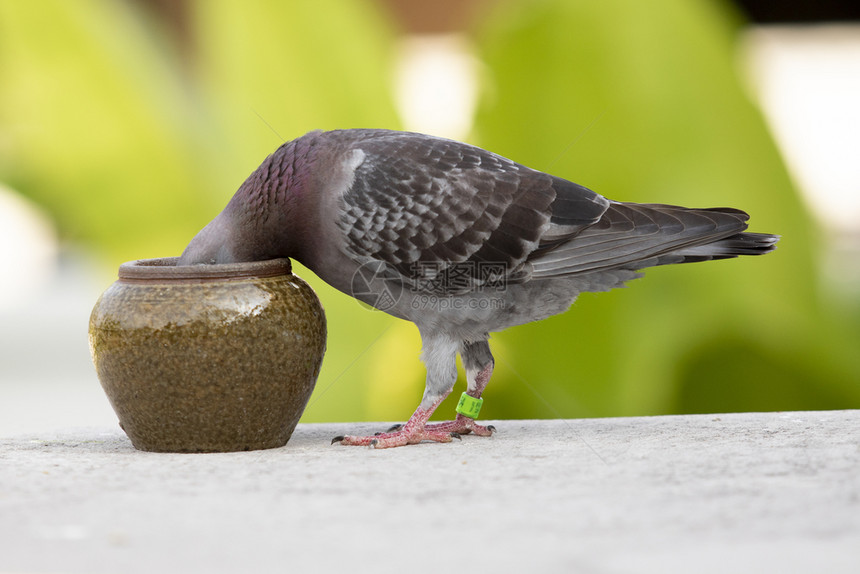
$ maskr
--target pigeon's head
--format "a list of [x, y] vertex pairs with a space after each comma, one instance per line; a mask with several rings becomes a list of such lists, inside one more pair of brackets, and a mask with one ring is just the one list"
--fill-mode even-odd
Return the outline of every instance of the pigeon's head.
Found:
[[249, 259], [240, 254], [234, 239], [235, 235], [230, 215], [225, 210], [201, 230], [192, 240], [184, 251], [179, 260], [178, 265], [210, 264], [230, 263]]
[[[223, 211], [201, 230], [190, 242], [179, 259], [178, 265], [216, 264], [257, 261], [281, 257], [295, 257], [291, 239], [297, 230], [290, 222], [291, 208], [282, 206], [270, 212], [261, 212], [255, 208], [256, 202], [240, 189]], [[285, 199], [286, 204], [294, 203]]]
[[209, 264], [255, 261], [281, 257], [296, 257], [301, 250], [309, 220], [304, 204], [311, 185], [312, 159], [310, 151], [301, 138], [283, 145], [266, 159], [245, 181], [222, 212], [197, 234], [188, 245], [179, 260], [178, 265]]

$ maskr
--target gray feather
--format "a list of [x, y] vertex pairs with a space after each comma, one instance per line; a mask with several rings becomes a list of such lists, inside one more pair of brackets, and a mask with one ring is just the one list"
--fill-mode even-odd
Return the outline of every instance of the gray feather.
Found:
[[342, 197], [339, 227], [348, 239], [346, 248], [355, 258], [381, 261], [391, 266], [409, 280], [420, 279], [422, 270], [434, 268], [437, 272], [471, 276], [472, 284], [446, 290], [447, 295], [480, 284], [479, 263], [491, 263], [503, 265], [511, 279], [520, 276], [533, 253], [559, 243], [598, 221], [609, 205], [608, 200], [581, 186], [525, 167], [474, 146], [416, 134], [383, 131], [354, 144], [365, 153], [365, 160], [355, 171], [353, 184]]

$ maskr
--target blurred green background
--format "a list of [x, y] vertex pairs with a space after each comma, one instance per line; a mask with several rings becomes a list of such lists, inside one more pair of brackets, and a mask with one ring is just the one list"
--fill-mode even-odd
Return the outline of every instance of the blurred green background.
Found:
[[[821, 276], [822, 237], [794, 188], [761, 115], [742, 84], [737, 63], [738, 36], [745, 23], [730, 3], [701, 0], [603, 1], [523, 0], [474, 3], [462, 26], [480, 64], [478, 107], [469, 141], [530, 166], [576, 181], [616, 200], [738, 207], [752, 213], [752, 230], [782, 234], [778, 251], [769, 256], [654, 269], [628, 289], [581, 297], [569, 313], [493, 336], [497, 364], [482, 418], [544, 418], [860, 407], [860, 297], [831, 299]], [[55, 222], [62, 244], [90, 253], [101, 263], [105, 287], [122, 261], [179, 254], [195, 232], [219, 212], [242, 181], [275, 147], [312, 129], [359, 127], [404, 128], [395, 106], [393, 73], [405, 23], [397, 3], [350, 0], [134, 2], [130, 1], [0, 0], [0, 182], [38, 203]], [[364, 308], [297, 265], [296, 272], [312, 284], [326, 308], [329, 325], [328, 352], [304, 421], [404, 420], [419, 401], [424, 386], [415, 326]], [[451, 418], [454, 398], [434, 418]], [[436, 10], [452, 10], [445, 1]]]

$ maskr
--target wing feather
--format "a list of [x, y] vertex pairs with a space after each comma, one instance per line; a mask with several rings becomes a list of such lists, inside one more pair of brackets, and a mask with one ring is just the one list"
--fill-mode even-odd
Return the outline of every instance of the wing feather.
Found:
[[[352, 185], [342, 196], [339, 226], [347, 237], [347, 250], [357, 259], [385, 262], [408, 280], [419, 280], [430, 274], [456, 273], [459, 283], [447, 287], [437, 280], [433, 284], [447, 293], [474, 288], [487, 278], [481, 270], [482, 263], [505, 269], [509, 276], [521, 275], [532, 253], [540, 247], [545, 232], [552, 227], [569, 231], [579, 230], [598, 221], [609, 202], [588, 189], [567, 182], [561, 194], [556, 188], [562, 180], [525, 167], [490, 152], [459, 142], [417, 134], [397, 132], [372, 131], [352, 144], [363, 152], [364, 160], [355, 170]], [[553, 204], [565, 201], [561, 223], [552, 223]], [[471, 281], [463, 284], [463, 275]]]
[[[617, 269], [637, 270], [650, 265], [696, 260], [712, 256], [700, 246], [722, 241], [718, 256], [726, 256], [736, 237], [746, 228], [747, 214], [731, 208], [694, 209], [658, 204], [636, 204], [611, 201], [580, 185], [528, 168], [485, 150], [455, 141], [418, 134], [377, 130], [351, 130], [351, 150], [360, 149], [364, 159], [355, 169], [352, 185], [341, 194], [339, 226], [346, 237], [345, 249], [356, 261], [381, 261], [404, 279], [419, 283], [429, 277], [440, 294], [453, 294], [473, 289], [487, 280], [481, 264], [503, 269], [508, 281], [565, 277]], [[458, 278], [456, 282], [444, 282], [446, 275]]]

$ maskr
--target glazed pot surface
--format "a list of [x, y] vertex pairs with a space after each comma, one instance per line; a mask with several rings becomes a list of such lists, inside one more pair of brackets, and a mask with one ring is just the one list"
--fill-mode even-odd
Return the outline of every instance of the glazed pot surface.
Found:
[[118, 279], [98, 299], [90, 319], [90, 346], [99, 379], [124, 429], [137, 449], [172, 452], [203, 452], [249, 450], [283, 446], [288, 441], [308, 401], [318, 375], [325, 348], [326, 326], [323, 309], [309, 285], [291, 273], [288, 259], [239, 264], [175, 267], [176, 258], [135, 261], [121, 266]]

